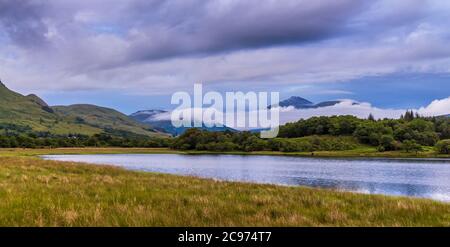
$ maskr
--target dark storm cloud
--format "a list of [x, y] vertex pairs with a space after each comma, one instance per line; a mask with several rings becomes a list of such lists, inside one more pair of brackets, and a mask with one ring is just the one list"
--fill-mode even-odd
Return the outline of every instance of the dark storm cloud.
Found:
[[[262, 1], [249, 0], [243, 1], [173, 1], [162, 3], [156, 0], [147, 5], [137, 2], [131, 7], [135, 10], [139, 8], [140, 12], [152, 12], [159, 18], [155, 20], [153, 15], [145, 22], [138, 21], [134, 26], [137, 31], [136, 39], [131, 35], [131, 39], [135, 45], [133, 54], [144, 59], [153, 59], [169, 57], [186, 54], [204, 54], [241, 49], [256, 48], [288, 44], [296, 44], [326, 39], [346, 31], [346, 22], [360, 10], [363, 6], [367, 6], [367, 2], [350, 0], [326, 1]], [[140, 40], [143, 36], [152, 37]]]
[[[201, 0], [147, 1], [142, 0], [109, 2], [100, 0], [94, 1], [72, 1], [0, 0], [0, 13], [1, 25], [15, 44], [22, 46], [34, 46], [46, 43], [49, 23], [56, 24], [58, 33], [75, 41], [80, 41], [90, 35], [92, 30], [100, 30], [99, 25], [105, 26], [120, 33], [122, 40], [127, 43], [127, 49], [121, 57], [127, 60], [150, 60], [196, 54], [207, 54], [240, 49], [247, 49], [288, 44], [295, 44], [326, 39], [345, 31], [345, 22], [361, 9], [368, 2], [355, 0], [315, 1], [263, 1], [259, 0], [233, 1], [205, 1]], [[74, 17], [88, 10], [94, 18], [84, 23], [77, 23]]]
[[4, 33], [16, 44], [23, 47], [33, 47], [45, 44], [46, 39], [45, 35], [48, 30], [43, 18], [43, 15], [45, 11], [45, 7], [40, 1], [18, 0], [0, 0], [0, 29], [3, 29]]
[[450, 58], [448, 19], [450, 7], [449, 1], [431, 0], [166, 0], [0, 0], [0, 75], [28, 90], [48, 88], [66, 90], [93, 88], [117, 88], [144, 93], [165, 92], [181, 88], [192, 82], [200, 82], [254, 87], [255, 83], [266, 87], [317, 82], [345, 81], [366, 76], [407, 71], [448, 72]]

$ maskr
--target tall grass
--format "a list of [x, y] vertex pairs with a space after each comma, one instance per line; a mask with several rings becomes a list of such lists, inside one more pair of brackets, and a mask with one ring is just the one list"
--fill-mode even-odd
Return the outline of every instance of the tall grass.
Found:
[[287, 187], [226, 182], [169, 175], [127, 171], [117, 168], [66, 162], [47, 161], [32, 157], [0, 157], [0, 226], [7, 226], [450, 226], [450, 205], [428, 200], [366, 195], [325, 190], [296, 187]]

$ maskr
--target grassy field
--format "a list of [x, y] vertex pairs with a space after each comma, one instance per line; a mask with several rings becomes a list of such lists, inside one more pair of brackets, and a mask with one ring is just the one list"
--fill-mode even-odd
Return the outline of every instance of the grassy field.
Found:
[[0, 150], [0, 226], [7, 226], [450, 226], [450, 205], [429, 200], [368, 195], [317, 189], [225, 182], [187, 177], [128, 171], [118, 168], [66, 162], [46, 161], [33, 156], [46, 153], [156, 153], [175, 152], [167, 149], [61, 149], [43, 150]]

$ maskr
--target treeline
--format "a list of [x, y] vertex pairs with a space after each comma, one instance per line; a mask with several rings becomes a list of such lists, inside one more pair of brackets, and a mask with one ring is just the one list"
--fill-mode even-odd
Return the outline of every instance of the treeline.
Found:
[[50, 147], [169, 147], [182, 150], [227, 151], [262, 151], [301, 152], [350, 150], [363, 144], [377, 147], [378, 151], [403, 150], [410, 152], [418, 152], [425, 146], [435, 146], [439, 153], [448, 154], [450, 147], [450, 119], [444, 117], [424, 118], [408, 111], [401, 119], [390, 119], [376, 120], [371, 116], [367, 119], [361, 119], [350, 116], [315, 117], [280, 126], [279, 138], [269, 139], [260, 139], [258, 133], [229, 131], [221, 132], [209, 132], [193, 128], [188, 130], [181, 136], [174, 138], [153, 138], [120, 131], [107, 130], [103, 133], [90, 136], [82, 135], [54, 135], [47, 132], [33, 132], [30, 127], [7, 124], [0, 124], [0, 148], [13, 148], [20, 147], [27, 148]]
[[0, 148], [40, 148], [47, 147], [51, 148], [64, 147], [168, 147], [170, 141], [166, 138], [153, 138], [135, 134], [124, 131], [116, 131], [105, 129], [105, 133], [97, 134], [90, 136], [77, 134], [61, 135], [57, 135], [46, 132], [33, 131], [31, 127], [6, 123], [0, 123]]
[[344, 135], [351, 135], [358, 139], [361, 143], [379, 147], [380, 151], [402, 149], [402, 144], [408, 147], [413, 146], [434, 146], [439, 140], [450, 139], [450, 119], [442, 117], [425, 118], [415, 115], [411, 112], [407, 112], [402, 118], [396, 120], [392, 119], [374, 120], [373, 118], [365, 119], [361, 119], [351, 116], [315, 117], [305, 120], [301, 120], [294, 123], [289, 123], [281, 127], [279, 136], [287, 138], [298, 137], [302, 137], [312, 135], [333, 135], [337, 136]]
[[412, 112], [408, 112], [400, 119], [395, 120], [391, 119], [376, 120], [371, 116], [367, 119], [361, 119], [351, 116], [316, 117], [287, 124], [280, 127], [279, 138], [266, 140], [259, 138], [257, 134], [246, 132], [208, 132], [195, 129], [190, 129], [173, 141], [171, 147], [176, 149], [189, 150], [228, 151], [260, 151], [264, 150], [290, 152], [327, 151], [348, 150], [357, 147], [358, 143], [377, 147], [379, 151], [402, 150], [409, 152], [419, 152], [423, 146], [436, 146], [441, 153], [448, 153], [448, 140], [450, 136], [450, 119], [441, 117], [433, 118], [423, 118]]
[[182, 150], [213, 151], [243, 151], [247, 152], [254, 151], [268, 151], [299, 152], [322, 151], [331, 150], [335, 151], [342, 150], [347, 150], [355, 148], [357, 144], [353, 138], [349, 137], [312, 136], [304, 138], [285, 138], [263, 139], [259, 138], [257, 133], [245, 132], [234, 132], [230, 131], [220, 132], [212, 132], [193, 128], [187, 130], [184, 134], [174, 139], [170, 148]]
[[0, 148], [47, 148], [70, 147], [169, 147], [169, 140], [166, 138], [152, 138], [148, 137], [134, 138], [127, 138], [117, 137], [106, 134], [97, 134], [90, 136], [78, 135], [56, 136], [39, 136], [35, 134], [20, 135], [0, 135]]

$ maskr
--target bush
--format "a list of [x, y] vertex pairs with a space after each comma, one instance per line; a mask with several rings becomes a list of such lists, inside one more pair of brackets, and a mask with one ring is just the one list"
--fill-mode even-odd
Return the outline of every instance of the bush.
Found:
[[385, 135], [392, 135], [392, 131], [393, 132], [391, 127], [383, 126], [385, 125], [380, 122], [364, 122], [359, 125], [353, 134], [360, 142], [371, 145], [376, 146], [380, 145], [380, 139]]
[[441, 154], [450, 154], [450, 139], [446, 139], [438, 142], [435, 147], [437, 152]]
[[300, 140], [296, 139], [292, 140], [288, 140], [278, 139], [279, 147], [279, 151], [284, 152], [309, 152], [314, 150], [314, 148], [310, 141], [306, 140]]
[[410, 152], [416, 152], [422, 151], [422, 149], [421, 145], [417, 144], [415, 141], [411, 140], [405, 140], [402, 145], [402, 149], [409, 153]]
[[377, 147], [377, 151], [380, 152], [385, 152], [386, 151], [384, 146], [381, 145]]
[[279, 138], [268, 141], [268, 149], [273, 151], [290, 152], [301, 152], [324, 151], [332, 151], [349, 150], [353, 149], [357, 147], [356, 140], [352, 137], [320, 136], [307, 136], [309, 137], [295, 138]]
[[394, 150], [396, 149], [395, 145], [395, 141], [393, 137], [389, 135], [384, 135], [382, 136], [381, 136], [379, 145], [378, 149], [380, 152]]

